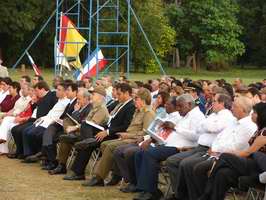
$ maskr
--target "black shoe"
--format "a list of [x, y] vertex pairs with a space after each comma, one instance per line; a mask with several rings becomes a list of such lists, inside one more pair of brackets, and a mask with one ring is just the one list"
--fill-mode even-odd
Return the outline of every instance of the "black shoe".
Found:
[[68, 175], [63, 178], [63, 180], [75, 181], [76, 180], [85, 180], [85, 175], [77, 175], [73, 174], [75, 175], [71, 174], [73, 175]]
[[109, 186], [113, 186], [118, 184], [122, 179], [122, 177], [117, 175], [113, 175], [110, 181], [109, 181], [104, 185]]
[[43, 156], [41, 152], [38, 153], [34, 155], [29, 156], [25, 158], [25, 162], [23, 163], [34, 163], [40, 161], [40, 158]]
[[153, 194], [152, 194], [148, 192], [142, 192], [138, 193], [134, 198], [133, 196], [133, 200], [153, 200]]
[[120, 191], [126, 193], [133, 193], [137, 192], [137, 189], [135, 185], [133, 184], [128, 184], [126, 187], [120, 188]]
[[91, 187], [96, 186], [104, 186], [104, 181], [101, 179], [99, 179], [95, 177], [92, 178], [92, 179], [87, 182], [83, 183], [82, 186], [88, 187], [87, 186]]
[[56, 160], [55, 162], [51, 162], [46, 165], [43, 167], [42, 166], [42, 170], [49, 170], [47, 171], [52, 170], [56, 168], [58, 164]]
[[70, 134], [72, 133], [68, 134], [62, 135], [59, 137], [60, 142], [73, 144], [79, 141], [80, 141], [80, 137], [74, 134]]
[[51, 170], [50, 170], [47, 172], [51, 175], [62, 174], [66, 174], [67, 170], [66, 171], [66, 166], [61, 164], [59, 164], [55, 169]]
[[7, 155], [8, 158], [13, 159], [17, 159], [18, 157], [18, 155], [16, 153], [12, 154], [11, 153]]
[[97, 140], [94, 138], [88, 138], [86, 139], [76, 143], [74, 146], [76, 149], [83, 150], [87, 149], [89, 147], [96, 147], [98, 144]]
[[22, 163], [35, 163], [39, 161], [40, 161], [40, 159], [38, 155], [36, 157], [36, 154], [34, 155], [26, 157], [23, 161], [22, 159]]

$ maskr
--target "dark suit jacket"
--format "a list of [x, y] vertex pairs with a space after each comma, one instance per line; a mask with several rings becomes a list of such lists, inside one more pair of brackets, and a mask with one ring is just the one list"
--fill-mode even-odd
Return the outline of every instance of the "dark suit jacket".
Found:
[[114, 108], [118, 105], [119, 101], [117, 100], [110, 100], [106, 105], [109, 113], [111, 113]]
[[[50, 138], [52, 137], [53, 142], [57, 142], [59, 140], [59, 136], [64, 133], [64, 129], [65, 131], [67, 127], [70, 126], [76, 125], [75, 122], [73, 122], [66, 114], [66, 116], [63, 120], [63, 126], [55, 122], [49, 125], [49, 126], [44, 134], [46, 134], [44, 138], [43, 139], [43, 145], [46, 146], [53, 144], [49, 142], [51, 141]], [[89, 112], [91, 108], [91, 106], [89, 103], [84, 109], [72, 112], [71, 113], [70, 115], [77, 121], [78, 121], [80, 124], [82, 120], [85, 119]]]
[[133, 100], [131, 100], [118, 112], [112, 120], [111, 119], [110, 125], [108, 129], [109, 129], [109, 134], [110, 136], [115, 134], [116, 133], [121, 132], [125, 132], [130, 124], [134, 114], [135, 110], [135, 106]]
[[68, 104], [65, 109], [63, 113], [60, 118], [60, 119], [64, 119], [67, 115], [67, 114], [71, 115], [73, 113], [75, 104], [76, 104], [77, 100], [76, 98], [73, 102]]
[[93, 105], [89, 104], [83, 109], [78, 111], [74, 111], [71, 116], [75, 119], [80, 123], [85, 120], [91, 110], [92, 106]]
[[57, 96], [56, 98], [56, 93], [54, 92], [49, 91], [46, 95], [37, 102], [37, 113], [36, 117], [37, 119], [48, 114], [48, 113], [53, 107], [57, 102], [58, 100]]
[[[75, 120], [81, 124], [86, 118], [90, 111], [92, 107], [91, 103], [90, 105], [89, 103], [84, 109], [72, 112], [71, 117], [75, 119]], [[74, 121], [72, 121], [69, 117], [65, 117], [63, 121], [64, 130], [69, 126], [71, 126], [76, 125]]]

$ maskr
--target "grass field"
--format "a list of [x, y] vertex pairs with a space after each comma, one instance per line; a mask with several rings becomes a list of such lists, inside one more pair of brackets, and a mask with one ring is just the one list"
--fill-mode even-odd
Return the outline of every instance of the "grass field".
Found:
[[[247, 69], [233, 68], [227, 71], [214, 71], [200, 70], [202, 71], [196, 73], [192, 71], [193, 70], [187, 68], [175, 69], [169, 69], [171, 68], [165, 70], [168, 75], [174, 76], [178, 78], [191, 78], [194, 80], [203, 79], [214, 80], [223, 78], [229, 82], [232, 82], [235, 78], [239, 77], [243, 79], [246, 84], [252, 83], [255, 82], [260, 81], [265, 78], [266, 78], [266, 69]], [[160, 77], [161, 75], [157, 73], [148, 74], [140, 73], [131, 73], [129, 77], [132, 80], [141, 80], [143, 81]], [[16, 80], [19, 80], [20, 76], [26, 74], [33, 76], [32, 75], [34, 74], [33, 70], [29, 68], [24, 72], [23, 72], [19, 69], [13, 70], [9, 70], [10, 74], [11, 77]], [[54, 74], [53, 70], [45, 69], [47, 70], [43, 70], [43, 76], [50, 84]], [[115, 78], [115, 73], [108, 73], [114, 76]]]
[[39, 164], [28, 164], [22, 163], [18, 160], [12, 160], [2, 156], [0, 156], [0, 200], [7, 200], [103, 200], [107, 199], [109, 200], [132, 199], [133, 195], [131, 194], [125, 194], [119, 191], [117, 187], [100, 187], [89, 188], [81, 186], [82, 181], [66, 181], [62, 180], [63, 176], [61, 175], [54, 176], [48, 175], [47, 171], [41, 170]]
[[[51, 176], [45, 171], [40, 169], [40, 165], [38, 163], [32, 164], [28, 164], [22, 163], [18, 160], [12, 160], [7, 158], [3, 156], [0, 156], [0, 199], [11, 200], [120, 200], [124, 199], [129, 200], [133, 199], [134, 194], [126, 194], [119, 191], [118, 186], [108, 187], [96, 187], [90, 188], [81, 186], [82, 181], [66, 181], [62, 180], [63, 175]], [[225, 200], [234, 200], [230, 194]], [[239, 197], [239, 200], [243, 200], [244, 198]]]

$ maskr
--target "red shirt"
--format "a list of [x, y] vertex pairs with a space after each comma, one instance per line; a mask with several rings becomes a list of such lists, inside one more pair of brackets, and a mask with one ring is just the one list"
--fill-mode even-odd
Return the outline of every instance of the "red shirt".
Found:
[[32, 102], [29, 102], [29, 103], [25, 109], [25, 110], [18, 114], [18, 117], [22, 118], [29, 117], [32, 115]]
[[20, 123], [22, 123], [26, 121], [31, 117], [33, 110], [34, 104], [33, 106], [32, 102], [29, 102], [29, 103], [25, 109], [25, 110], [18, 114], [18, 116], [20, 119]]
[[2, 101], [0, 105], [1, 109], [1, 112], [7, 112], [13, 108], [15, 104], [15, 102], [21, 97], [18, 95], [14, 97], [10, 96], [12, 95], [7, 95], [3, 101]]

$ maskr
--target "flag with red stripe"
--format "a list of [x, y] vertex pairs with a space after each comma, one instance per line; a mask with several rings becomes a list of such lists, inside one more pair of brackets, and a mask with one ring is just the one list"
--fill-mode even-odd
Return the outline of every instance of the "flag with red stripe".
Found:
[[86, 60], [83, 65], [83, 67], [82, 71], [77, 77], [78, 80], [82, 80], [82, 78], [87, 77], [93, 77], [97, 75], [97, 71], [99, 72], [103, 70], [108, 63], [108, 62], [105, 58], [101, 50], [102, 49], [96, 49]]
[[34, 71], [36, 75], [41, 75], [41, 70], [38, 68], [30, 54], [27, 52], [26, 53], [29, 59]]
[[79, 59], [79, 54], [81, 50], [87, 42], [88, 41], [84, 38], [82, 36], [79, 32], [79, 31], [71, 20], [66, 16], [61, 13], [60, 27], [59, 40], [59, 50], [66, 58], [71, 57], [77, 58], [76, 59], [76, 61], [73, 61], [73, 65], [77, 68], [81, 68], [80, 57]]

